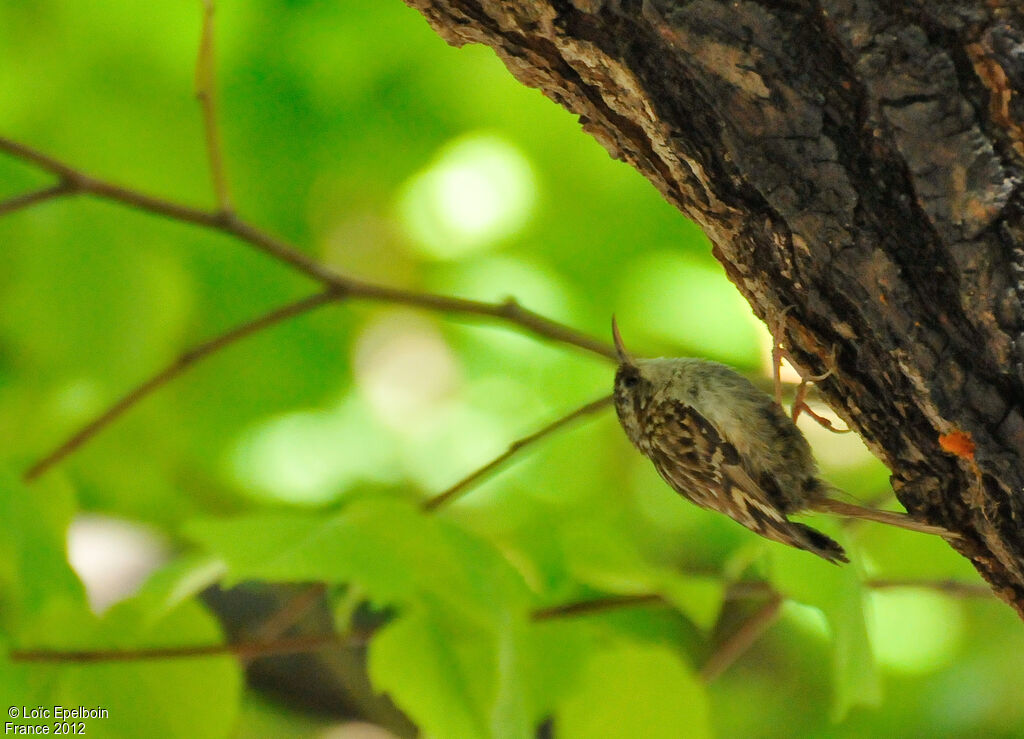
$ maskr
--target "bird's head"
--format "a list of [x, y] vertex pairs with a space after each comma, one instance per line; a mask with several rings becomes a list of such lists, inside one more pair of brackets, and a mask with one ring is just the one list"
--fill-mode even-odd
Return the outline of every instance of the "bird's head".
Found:
[[619, 363], [614, 382], [614, 402], [620, 422], [633, 443], [637, 444], [641, 434], [641, 414], [655, 391], [657, 378], [651, 377], [647, 361], [634, 359], [625, 348], [614, 317], [612, 317], [612, 332]]

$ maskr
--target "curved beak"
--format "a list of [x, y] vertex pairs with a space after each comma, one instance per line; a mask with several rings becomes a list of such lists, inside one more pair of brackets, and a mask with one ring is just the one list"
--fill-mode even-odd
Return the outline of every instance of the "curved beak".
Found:
[[614, 343], [619, 360], [621, 364], [633, 364], [633, 360], [625, 348], [614, 315], [612, 316], [612, 330]]

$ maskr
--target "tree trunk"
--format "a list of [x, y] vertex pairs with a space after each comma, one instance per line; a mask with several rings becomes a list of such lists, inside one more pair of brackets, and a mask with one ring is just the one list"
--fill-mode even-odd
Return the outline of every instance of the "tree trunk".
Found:
[[1024, 616], [1024, 212], [1020, 186], [1024, 152], [1024, 10], [1015, 2], [835, 0], [780, 2], [776, 0], [405, 0], [424, 14], [437, 32], [452, 44], [484, 43], [494, 48], [514, 75], [579, 115], [585, 131], [646, 176], [670, 202], [703, 227], [728, 274], [758, 315], [770, 323], [785, 315], [785, 339], [797, 364], [808, 373], [833, 372], [820, 386], [824, 397], [859, 433], [891, 470], [894, 490], [911, 515], [963, 535], [956, 545], [1001, 596]]

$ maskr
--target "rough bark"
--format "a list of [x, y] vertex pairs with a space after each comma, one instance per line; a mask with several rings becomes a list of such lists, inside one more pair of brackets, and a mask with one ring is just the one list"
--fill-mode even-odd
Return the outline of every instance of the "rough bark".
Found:
[[450, 44], [483, 43], [493, 47], [514, 75], [580, 116], [584, 130], [647, 177], [669, 201], [704, 228], [728, 274], [759, 316], [771, 323], [788, 307], [784, 338], [807, 373], [834, 372], [820, 385], [824, 396], [892, 470], [894, 490], [911, 515], [962, 534], [958, 547], [1000, 595], [1024, 617], [1024, 212], [1020, 185], [1024, 154], [1024, 13], [1018, 3], [992, 1], [768, 0], [407, 0]]

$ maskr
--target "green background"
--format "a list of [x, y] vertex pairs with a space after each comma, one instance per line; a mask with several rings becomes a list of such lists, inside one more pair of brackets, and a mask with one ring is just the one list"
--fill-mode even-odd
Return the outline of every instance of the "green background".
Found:
[[[990, 597], [956, 599], [925, 588], [871, 589], [871, 580], [979, 581], [968, 563], [938, 540], [876, 526], [813, 521], [846, 545], [854, 563], [839, 569], [765, 541], [676, 497], [629, 445], [609, 411], [532, 448], [521, 460], [432, 518], [418, 514], [410, 502], [443, 489], [547, 422], [609, 391], [613, 368], [602, 359], [491, 323], [357, 301], [323, 308], [224, 351], [153, 396], [31, 488], [16, 481], [23, 468], [128, 389], [198, 342], [317, 288], [307, 280], [228, 237], [83, 196], [45, 203], [0, 219], [0, 527], [0, 623], [4, 643], [22, 646], [109, 647], [209, 643], [221, 639], [217, 624], [193, 596], [218, 557], [230, 583], [251, 579], [353, 583], [398, 616], [370, 642], [370, 676], [431, 736], [522, 736], [551, 716], [558, 736], [1013, 736], [1024, 719], [1023, 632], [1013, 611]], [[229, 183], [239, 213], [347, 276], [494, 302], [510, 296], [544, 315], [606, 339], [612, 312], [635, 353], [704, 355], [764, 377], [770, 340], [712, 258], [707, 240], [630, 167], [611, 160], [566, 111], [516, 82], [486, 47], [450, 48], [398, 0], [223, 3], [217, 14], [221, 128]], [[0, 131], [95, 175], [202, 208], [214, 203], [193, 79], [201, 16], [199, 2], [2, 2], [0, 6]], [[11, 705], [107, 705], [112, 717], [88, 724], [95, 735], [198, 735], [309, 734], [322, 725], [246, 691], [232, 659], [45, 667], [0, 662], [0, 697]], [[65, 528], [82, 511], [145, 525], [170, 558], [138, 595], [95, 617], [65, 557]], [[788, 596], [779, 621], [718, 680], [702, 685], [699, 667], [763, 600], [721, 601], [728, 582], [765, 580]], [[888, 499], [887, 473], [856, 439], [805, 426], [827, 476], [859, 500]], [[602, 595], [659, 592], [672, 603], [533, 624], [529, 610]], [[0, 156], [0, 199], [48, 184], [46, 174]]]

